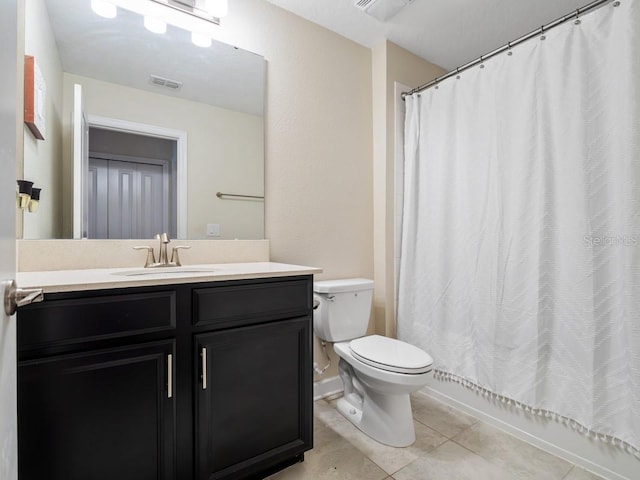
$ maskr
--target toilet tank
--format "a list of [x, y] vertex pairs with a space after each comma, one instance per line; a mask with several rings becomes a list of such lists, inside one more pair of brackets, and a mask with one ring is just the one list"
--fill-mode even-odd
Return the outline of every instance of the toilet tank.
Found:
[[372, 280], [356, 278], [339, 280], [319, 281], [314, 283], [314, 299], [319, 301], [319, 305], [314, 311], [314, 331], [320, 339], [331, 342], [345, 341], [361, 337], [366, 334], [369, 322], [374, 284]]

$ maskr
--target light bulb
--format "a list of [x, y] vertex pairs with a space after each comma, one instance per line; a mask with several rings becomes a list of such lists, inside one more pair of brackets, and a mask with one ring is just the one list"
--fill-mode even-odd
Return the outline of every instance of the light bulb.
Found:
[[212, 38], [206, 35], [194, 32], [192, 34], [192, 43], [199, 47], [206, 48], [210, 47], [212, 44]]
[[167, 29], [167, 24], [163, 21], [151, 16], [144, 16], [144, 26], [150, 31], [154, 33], [160, 34], [164, 34]]
[[91, 8], [96, 14], [105, 18], [115, 18], [117, 14], [117, 9], [116, 5], [104, 0], [91, 0]]
[[209, 14], [217, 18], [221, 18], [227, 15], [228, 11], [228, 5], [227, 0], [206, 0], [205, 4], [205, 8]]

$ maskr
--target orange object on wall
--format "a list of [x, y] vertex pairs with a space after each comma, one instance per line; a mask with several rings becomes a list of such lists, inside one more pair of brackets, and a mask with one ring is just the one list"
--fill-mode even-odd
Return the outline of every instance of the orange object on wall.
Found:
[[37, 65], [33, 56], [25, 55], [24, 88], [24, 121], [30, 130], [37, 139], [44, 140], [45, 130], [46, 108], [46, 85], [42, 74]]

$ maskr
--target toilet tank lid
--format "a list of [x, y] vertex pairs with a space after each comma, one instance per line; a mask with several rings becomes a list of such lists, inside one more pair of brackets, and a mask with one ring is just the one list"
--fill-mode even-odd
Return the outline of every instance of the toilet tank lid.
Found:
[[328, 280], [314, 282], [313, 290], [317, 293], [335, 293], [368, 290], [372, 290], [374, 287], [374, 283], [372, 280], [359, 278], [354, 278], [350, 279]]

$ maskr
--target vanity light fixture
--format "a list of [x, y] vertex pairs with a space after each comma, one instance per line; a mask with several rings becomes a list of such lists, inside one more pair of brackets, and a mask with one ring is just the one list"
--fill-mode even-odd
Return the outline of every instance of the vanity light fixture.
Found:
[[212, 38], [209, 36], [195, 32], [192, 32], [192, 43], [197, 46], [204, 48], [209, 48], [212, 44]]
[[[114, 8], [121, 8], [138, 14], [144, 17], [144, 24], [147, 29], [155, 33], [165, 33], [168, 24], [192, 33], [192, 41], [195, 45], [205, 48], [211, 46], [216, 27], [220, 24], [220, 17], [226, 15], [228, 10], [227, 0], [108, 0]], [[107, 0], [92, 0], [92, 8], [94, 2], [106, 3]]]
[[41, 189], [33, 187], [34, 183], [26, 180], [17, 180], [17, 207], [22, 210], [26, 210], [33, 213], [33, 212], [37, 211], [39, 204]]
[[228, 11], [228, 0], [205, 0], [205, 7], [206, 11], [212, 15], [212, 16], [217, 18], [221, 18], [227, 15]]
[[18, 208], [23, 210], [28, 207], [29, 202], [31, 198], [33, 186], [33, 182], [25, 180], [17, 180], [18, 189], [17, 194], [17, 204]]
[[37, 188], [33, 187], [32, 190], [31, 198], [28, 204], [27, 208], [28, 212], [33, 213], [37, 211], [39, 204], [40, 198], [41, 188]]
[[155, 17], [149, 16], [148, 15], [144, 17], [144, 25], [146, 29], [154, 33], [161, 34], [166, 33], [167, 28], [167, 24], [163, 21]]
[[105, 0], [91, 0], [91, 8], [96, 14], [105, 18], [115, 18], [117, 14], [117, 9], [116, 5]]

